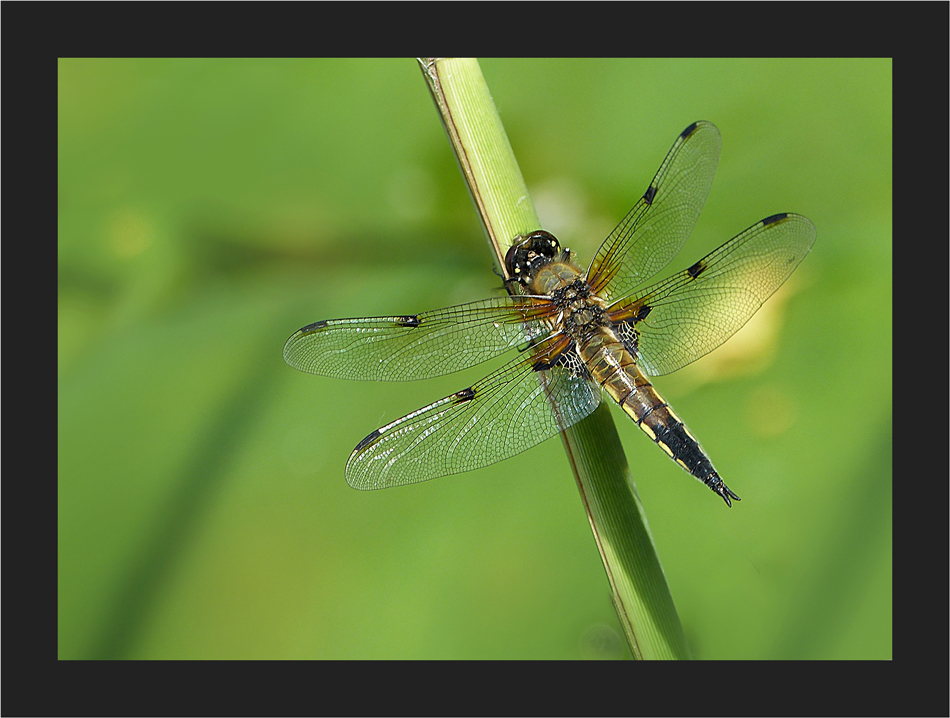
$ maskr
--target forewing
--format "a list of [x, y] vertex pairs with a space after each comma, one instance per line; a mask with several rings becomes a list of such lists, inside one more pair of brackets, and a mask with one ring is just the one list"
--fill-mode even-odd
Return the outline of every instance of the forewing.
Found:
[[515, 296], [493, 298], [413, 315], [329, 320], [314, 323], [295, 332], [284, 345], [284, 358], [289, 365], [302, 371], [334, 378], [383, 381], [409, 381], [452, 373], [495, 357], [512, 348], [535, 343], [550, 334], [549, 325], [540, 319], [551, 312], [550, 304], [541, 299]]
[[807, 218], [796, 214], [778, 214], [760, 221], [711, 253], [685, 271], [658, 283], [629, 298], [617, 302], [608, 309], [608, 315], [616, 324], [618, 333], [628, 348], [635, 351], [641, 367], [651, 376], [671, 373], [703, 356], [723, 343], [748, 321], [758, 309], [783, 283], [809, 252], [816, 238], [816, 228]]
[[595, 292], [608, 299], [617, 299], [627, 295], [667, 265], [680, 250], [692, 231], [708, 195], [720, 156], [721, 138], [718, 129], [710, 122], [702, 121], [693, 124], [681, 133], [661, 165], [644, 195], [602, 244], [588, 271], [588, 280]]
[[541, 442], [590, 414], [601, 401], [600, 388], [591, 378], [580, 358], [570, 350], [561, 355], [553, 367], [536, 371], [534, 357], [525, 356], [508, 364], [472, 386], [399, 419], [367, 436], [356, 448], [346, 463], [346, 481], [356, 489], [376, 489], [418, 482], [479, 468], [515, 455]]

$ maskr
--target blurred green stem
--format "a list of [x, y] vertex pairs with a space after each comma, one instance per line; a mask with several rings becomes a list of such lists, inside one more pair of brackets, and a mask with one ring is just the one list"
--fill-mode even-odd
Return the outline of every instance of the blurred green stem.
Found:
[[[640, 659], [687, 659], [691, 656], [607, 403], [603, 403], [591, 416], [561, 434], [611, 587], [613, 602], [633, 656]], [[490, 243], [500, 272], [504, 272], [504, 255], [514, 239], [541, 227], [502, 124], [476, 59], [420, 59], [420, 64]]]

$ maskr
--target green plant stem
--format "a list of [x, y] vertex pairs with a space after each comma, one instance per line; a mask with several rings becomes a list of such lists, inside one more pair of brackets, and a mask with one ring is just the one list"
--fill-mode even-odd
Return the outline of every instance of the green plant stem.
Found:
[[[561, 434], [607, 575], [612, 593], [613, 602], [633, 657], [641, 659], [687, 659], [691, 656], [620, 441], [606, 401], [591, 416]], [[504, 273], [504, 255], [514, 239], [541, 227], [502, 124], [476, 59], [420, 59], [420, 64], [490, 242], [498, 268]]]

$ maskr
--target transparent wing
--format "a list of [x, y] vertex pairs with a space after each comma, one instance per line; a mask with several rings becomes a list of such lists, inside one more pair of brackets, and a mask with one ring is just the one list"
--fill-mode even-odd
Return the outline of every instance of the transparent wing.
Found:
[[494, 298], [421, 313], [415, 315], [327, 320], [314, 323], [295, 332], [286, 342], [283, 355], [289, 365], [302, 371], [335, 378], [383, 381], [407, 381], [448, 374], [483, 362], [517, 346], [532, 344], [546, 337], [551, 331], [548, 324], [540, 320], [552, 312], [550, 303], [538, 298], [516, 296]]
[[[479, 468], [512, 456], [537, 444], [589, 415], [601, 402], [600, 388], [591, 378], [580, 358], [571, 350], [561, 355], [550, 369], [535, 371], [535, 358], [526, 356], [510, 363], [470, 387], [401, 418], [369, 435], [357, 446], [347, 462], [346, 481], [356, 489], [376, 489], [418, 482]], [[553, 409], [545, 390], [553, 399]]]
[[643, 290], [635, 296], [618, 301], [607, 311], [625, 345], [638, 355], [641, 367], [650, 375], [661, 375], [673, 372], [710, 352], [732, 336], [784, 282], [809, 252], [816, 238], [816, 228], [806, 217], [791, 213], [774, 215], [759, 222], [732, 239], [686, 270]]
[[588, 271], [588, 280], [595, 292], [608, 299], [617, 299], [627, 295], [667, 265], [680, 250], [692, 231], [709, 193], [720, 155], [721, 137], [717, 128], [711, 122], [701, 121], [689, 126], [678, 137], [643, 196], [602, 244]]

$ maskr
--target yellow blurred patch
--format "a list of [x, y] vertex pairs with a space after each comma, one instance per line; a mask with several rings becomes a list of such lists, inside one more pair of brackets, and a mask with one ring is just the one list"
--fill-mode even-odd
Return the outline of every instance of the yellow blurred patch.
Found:
[[140, 214], [131, 210], [122, 210], [113, 215], [109, 220], [106, 231], [106, 241], [109, 248], [115, 255], [124, 258], [131, 258], [139, 255], [149, 247], [154, 239], [155, 231], [153, 226]]
[[745, 325], [721, 346], [678, 372], [677, 376], [687, 391], [706, 383], [761, 372], [774, 361], [778, 348], [779, 337], [789, 299], [801, 290], [805, 282], [795, 273], [761, 307]]
[[788, 394], [775, 386], [763, 386], [756, 390], [748, 397], [743, 413], [744, 418], [751, 432], [763, 438], [769, 438], [777, 436], [788, 430], [797, 421], [798, 413], [796, 404]]

